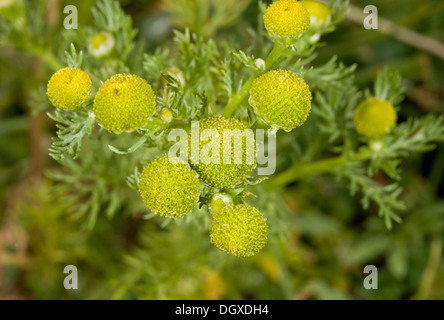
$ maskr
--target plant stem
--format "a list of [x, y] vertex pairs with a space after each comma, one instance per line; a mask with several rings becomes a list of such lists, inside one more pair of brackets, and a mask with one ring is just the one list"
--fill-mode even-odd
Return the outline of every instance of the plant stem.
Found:
[[427, 264], [425, 268], [417, 291], [412, 298], [419, 300], [427, 300], [433, 288], [434, 281], [439, 270], [440, 264], [442, 260], [442, 253], [443, 241], [440, 239], [436, 239], [432, 241], [430, 247], [429, 258]]
[[299, 179], [308, 176], [328, 172], [334, 169], [345, 165], [351, 162], [357, 162], [369, 159], [371, 154], [368, 150], [364, 150], [351, 156], [343, 155], [336, 157], [322, 160], [311, 163], [303, 164], [297, 163], [285, 171], [264, 182], [263, 185], [266, 190], [270, 190], [276, 188], [286, 185]]
[[182, 128], [187, 126], [188, 124], [188, 120], [184, 119], [174, 119], [170, 122], [163, 121], [162, 119], [153, 117], [143, 128], [145, 129], [154, 130], [162, 130], [170, 128]]
[[62, 68], [63, 68], [63, 66], [51, 52], [41, 48], [33, 48], [33, 51], [32, 49], [33, 54], [41, 58], [53, 72], [54, 72]]
[[[380, 17], [378, 19], [378, 26], [377, 31], [383, 34], [388, 35], [404, 43], [412, 46], [436, 56], [444, 60], [444, 44], [438, 40], [421, 34], [408, 28], [398, 25], [387, 19]], [[361, 25], [365, 18], [365, 15], [362, 9], [350, 4], [349, 9], [350, 12], [347, 19]]]
[[277, 63], [279, 59], [286, 49], [286, 46], [275, 42], [272, 50], [268, 56], [265, 61], [265, 70], [259, 70], [254, 73], [247, 81], [237, 93], [231, 97], [228, 103], [222, 112], [222, 116], [226, 117], [230, 117], [237, 107], [245, 100], [249, 93], [252, 84], [255, 79], [266, 72], [273, 68]]
[[265, 70], [260, 73], [262, 74], [268, 71], [274, 67], [277, 63], [279, 59], [284, 52], [287, 48], [286, 46], [281, 44], [277, 42], [275, 42], [273, 47], [272, 50], [268, 56], [265, 61]]

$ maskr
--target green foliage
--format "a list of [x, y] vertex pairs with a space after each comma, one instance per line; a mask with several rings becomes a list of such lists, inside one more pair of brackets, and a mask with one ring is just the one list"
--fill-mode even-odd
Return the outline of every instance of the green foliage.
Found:
[[404, 123], [397, 126], [392, 135], [388, 137], [386, 144], [386, 148], [382, 150], [380, 157], [385, 158], [404, 158], [416, 153], [425, 152], [433, 149], [436, 147], [436, 143], [444, 141], [444, 117], [436, 117], [432, 115], [429, 115], [422, 118], [411, 118]]
[[104, 0], [98, 2], [96, 6], [91, 9], [96, 27], [100, 30], [105, 30], [111, 32], [116, 38], [117, 53], [122, 61], [127, 61], [128, 57], [135, 47], [134, 39], [138, 33], [132, 26], [132, 18], [122, 10], [118, 2], [114, 1], [102, 1]]
[[81, 68], [83, 60], [83, 53], [81, 50], [78, 54], [76, 51], [74, 44], [71, 43], [70, 50], [70, 52], [66, 51], [65, 53], [68, 67], [73, 68]]
[[405, 209], [405, 204], [399, 199], [398, 199], [402, 191], [398, 184], [394, 183], [385, 185], [380, 184], [365, 175], [365, 171], [358, 167], [352, 166], [348, 166], [336, 172], [337, 176], [340, 178], [347, 178], [350, 182], [350, 192], [353, 196], [359, 190], [362, 192], [363, 196], [361, 200], [362, 205], [365, 210], [368, 210], [370, 206], [370, 202], [373, 201], [379, 206], [379, 216], [383, 217], [386, 225], [388, 229], [392, 229], [392, 220], [399, 223], [401, 222], [401, 218], [395, 213]]
[[[374, 86], [374, 94], [373, 96], [379, 99], [388, 101], [394, 106], [398, 105], [403, 99], [404, 88], [401, 84], [401, 75], [396, 71], [391, 70], [385, 67], [383, 70], [379, 72], [375, 81]], [[369, 94], [367, 91], [367, 97]]]
[[179, 28], [189, 28], [192, 32], [197, 34], [206, 38], [213, 36], [218, 30], [232, 26], [236, 22], [238, 22], [241, 15], [251, 2], [251, 0], [228, 0], [224, 1], [210, 0], [190, 0], [182, 1], [166, 0], [164, 4], [171, 17], [172, 23]]
[[79, 156], [82, 146], [82, 140], [85, 136], [89, 136], [92, 132], [93, 128], [96, 123], [95, 118], [93, 114], [85, 111], [73, 113], [57, 109], [54, 114], [48, 113], [48, 116], [52, 119], [57, 122], [57, 136], [53, 138], [53, 144], [50, 150], [50, 154], [54, 159], [59, 160], [63, 159], [67, 155], [68, 155], [75, 159]]
[[[442, 297], [443, 276], [437, 271], [442, 265], [443, 203], [436, 195], [444, 169], [444, 117], [413, 109], [414, 81], [402, 80], [399, 72], [376, 65], [369, 73], [358, 59], [343, 59], [351, 53], [347, 36], [354, 33], [339, 23], [347, 16], [349, 1], [329, 0], [332, 23], [309, 31], [290, 47], [273, 45], [264, 28], [262, 16], [267, 6], [265, 2], [235, 1], [165, 1], [164, 9], [178, 29], [152, 52], [145, 52], [144, 40], [132, 25], [144, 27], [143, 21], [135, 21], [120, 6], [118, 1], [98, 1], [90, 12], [82, 12], [93, 19], [80, 30], [55, 30], [45, 24], [46, 1], [17, 2], [14, 16], [0, 15], [0, 66], [24, 82], [19, 63], [12, 61], [4, 46], [24, 57], [41, 57], [42, 73], [26, 85], [32, 114], [44, 112], [55, 122], [56, 132], [48, 154], [59, 162], [48, 163], [43, 181], [34, 188], [18, 189], [23, 195], [11, 209], [19, 213], [16, 220], [0, 216], [0, 279], [5, 269], [20, 273], [19, 280], [7, 276], [6, 286], [20, 284], [26, 294], [36, 298], [119, 298], [156, 299], [191, 298], [320, 299]], [[250, 108], [248, 102], [251, 83], [265, 72], [278, 68], [293, 71], [307, 82], [313, 95], [311, 114], [305, 124], [289, 133], [268, 131], [277, 138], [277, 173], [269, 177], [259, 177], [255, 171], [241, 183], [226, 190], [235, 203], [253, 205], [267, 218], [269, 243], [262, 252], [251, 258], [239, 259], [218, 251], [209, 241], [210, 214], [207, 206], [218, 190], [203, 185], [197, 207], [187, 216], [175, 220], [159, 217], [145, 207], [138, 191], [142, 170], [147, 163], [167, 152], [172, 144], [167, 138], [171, 128], [190, 128], [190, 122], [221, 114], [235, 118], [253, 128], [269, 128]], [[88, 102], [83, 111], [70, 113], [57, 109], [47, 110], [44, 85], [54, 71], [66, 66], [81, 68], [91, 76], [93, 86], [92, 97], [109, 77], [121, 72], [137, 74], [149, 82], [156, 94], [156, 112], [144, 126], [133, 132], [114, 135], [99, 126], [91, 110], [92, 101]], [[398, 125], [381, 139], [369, 139], [359, 135], [353, 126], [353, 111], [362, 100], [371, 96], [386, 100], [395, 106], [399, 114]], [[2, 159], [17, 159], [18, 154], [3, 155], [13, 134], [23, 134], [28, 125], [20, 115], [2, 121], [0, 132]], [[60, 288], [60, 274], [63, 266], [78, 263], [86, 286], [77, 295]], [[99, 59], [89, 54], [88, 45], [96, 32], [109, 32], [117, 44], [110, 55]], [[362, 269], [365, 264], [377, 264], [384, 287], [376, 293], [362, 289]], [[28, 161], [13, 160], [17, 164], [0, 170], [0, 183], [11, 183], [11, 172], [29, 175]], [[29, 235], [25, 251], [18, 250], [7, 235], [18, 229]], [[162, 119], [161, 112], [165, 108], [173, 113], [171, 123]], [[9, 100], [2, 81], [0, 105]], [[434, 157], [432, 170], [419, 168], [429, 166], [428, 157]], [[440, 152], [420, 156], [438, 147]], [[315, 39], [316, 32], [326, 44]], [[2, 199], [8, 197], [1, 187]]]

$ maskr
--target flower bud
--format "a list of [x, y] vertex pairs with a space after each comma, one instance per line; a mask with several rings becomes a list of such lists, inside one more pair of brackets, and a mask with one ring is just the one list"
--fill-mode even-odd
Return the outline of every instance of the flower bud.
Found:
[[254, 63], [255, 67], [259, 70], [265, 70], [266, 68], [265, 61], [262, 59], [258, 58], [256, 59], [255, 59]]
[[173, 116], [172, 112], [168, 109], [167, 108], [163, 108], [160, 113], [160, 118], [164, 121], [168, 123], [172, 121]]
[[288, 131], [300, 126], [306, 121], [311, 109], [311, 102], [312, 96], [308, 86], [304, 80], [291, 71], [281, 70], [272, 70], [254, 80], [250, 92], [249, 102], [257, 115], [275, 129], [281, 129]]
[[179, 158], [169, 158], [168, 155], [163, 155], [147, 165], [143, 171], [139, 185], [139, 190], [142, 196], [144, 202], [149, 209], [158, 215], [175, 218], [184, 216], [193, 210], [199, 198], [200, 190], [200, 184], [197, 173], [191, 169], [187, 162]]
[[133, 131], [143, 126], [155, 112], [155, 95], [150, 85], [143, 79], [135, 75], [127, 74], [117, 74], [110, 78], [100, 87], [94, 100], [93, 110], [96, 117], [102, 127], [113, 132], [118, 133], [125, 131]]
[[54, 106], [67, 111], [75, 111], [81, 109], [86, 101], [90, 98], [91, 86], [91, 80], [87, 73], [77, 68], [68, 68], [68, 67], [59, 70], [53, 74], [48, 83], [47, 88], [47, 96]]
[[211, 241], [215, 246], [224, 251], [233, 255], [245, 257], [253, 255], [259, 252], [267, 243], [268, 227], [262, 214], [256, 208], [246, 205], [241, 204], [237, 205], [230, 205], [223, 208], [221, 212], [214, 214], [213, 219], [210, 225], [210, 235]]
[[93, 36], [88, 46], [88, 50], [91, 55], [97, 58], [105, 57], [111, 53], [115, 46], [115, 43], [113, 35], [107, 32], [100, 32]]

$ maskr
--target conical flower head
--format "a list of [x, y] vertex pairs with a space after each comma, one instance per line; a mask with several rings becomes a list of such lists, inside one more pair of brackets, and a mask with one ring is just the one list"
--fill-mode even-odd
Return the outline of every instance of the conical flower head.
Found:
[[197, 173], [191, 169], [188, 163], [180, 158], [168, 157], [168, 155], [164, 155], [149, 163], [145, 168], [142, 174], [139, 184], [139, 190], [146, 205], [150, 210], [159, 215], [174, 218], [183, 216], [192, 211], [199, 198], [200, 190], [200, 184]]
[[224, 251], [233, 255], [245, 257], [253, 255], [259, 252], [267, 244], [268, 228], [264, 217], [256, 208], [246, 205], [240, 204], [238, 205], [231, 205], [227, 206], [219, 213], [214, 214], [210, 227], [210, 235], [211, 241], [215, 246]]
[[191, 152], [190, 157], [192, 168], [197, 171], [202, 181], [211, 186], [219, 189], [232, 187], [243, 181], [248, 173], [250, 173], [256, 164], [256, 149], [254, 132], [241, 122], [233, 118], [227, 118], [220, 116], [215, 116], [199, 121], [199, 131], [198, 136], [191, 135], [191, 143], [189, 147]]
[[146, 124], [155, 111], [155, 95], [151, 87], [147, 81], [135, 75], [127, 74], [117, 74], [110, 78], [100, 87], [94, 100], [93, 110], [96, 117], [102, 127], [110, 131], [117, 133], [136, 130]]
[[288, 131], [300, 126], [306, 121], [311, 109], [311, 102], [312, 96], [308, 86], [304, 80], [291, 71], [283, 70], [272, 70], [259, 77], [254, 81], [250, 90], [250, 97], [249, 102], [256, 114], [271, 126], [276, 129], [281, 129]]
[[91, 86], [91, 80], [87, 73], [77, 68], [63, 68], [54, 73], [50, 79], [47, 86], [47, 93], [48, 97], [55, 107], [68, 111], [76, 111], [82, 108], [87, 100], [90, 98]]
[[359, 104], [355, 110], [353, 119], [357, 132], [360, 134], [370, 138], [375, 137], [382, 136], [389, 133], [396, 124], [397, 116], [395, 109], [388, 101], [382, 100], [372, 97], [370, 97]]
[[271, 4], [266, 10], [263, 17], [266, 29], [271, 37], [276, 41], [283, 43], [290, 43], [298, 39], [301, 34], [307, 29], [310, 23], [310, 16], [306, 8], [301, 3], [296, 0], [280, 0]]

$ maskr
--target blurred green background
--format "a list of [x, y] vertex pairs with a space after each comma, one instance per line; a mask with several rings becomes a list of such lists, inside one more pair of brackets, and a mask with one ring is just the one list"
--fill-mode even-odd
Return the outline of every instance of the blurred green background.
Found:
[[[272, 192], [260, 201], [271, 204], [282, 217], [279, 227], [286, 231], [269, 237], [269, 244], [263, 252], [251, 258], [244, 259], [228, 256], [210, 245], [206, 230], [199, 230], [192, 224], [162, 226], [162, 219], [144, 220], [142, 202], [126, 185], [124, 178], [133, 168], [120, 158], [98, 154], [88, 161], [77, 160], [64, 165], [79, 172], [80, 179], [72, 182], [72, 189], [91, 180], [106, 183], [120, 192], [118, 196], [129, 204], [118, 206], [116, 215], [110, 220], [100, 207], [94, 231], [87, 230], [70, 214], [77, 205], [64, 199], [68, 191], [59, 185], [60, 164], [47, 156], [55, 126], [44, 111], [51, 106], [37, 94], [53, 72], [45, 59], [27, 49], [0, 46], [0, 299], [317, 299], [444, 299], [444, 145], [438, 145], [436, 150], [404, 161], [402, 182], [408, 209], [400, 213], [405, 221], [389, 232], [378, 217], [376, 207], [364, 212], [359, 203], [359, 196], [351, 197], [346, 186], [326, 177], [315, 177], [286, 188], [282, 201], [273, 201], [279, 196]], [[367, 30], [361, 25], [347, 19], [322, 40], [327, 44], [318, 50], [318, 63], [328, 61], [333, 54], [347, 65], [357, 63], [356, 82], [362, 88], [371, 87], [377, 70], [385, 64], [400, 71], [407, 89], [399, 119], [431, 113], [444, 114], [444, 60], [376, 30]], [[183, 29], [186, 25], [193, 31], [221, 42], [236, 39], [242, 49], [248, 47], [247, 29], [258, 25], [257, 1], [238, 1], [246, 8], [239, 15], [231, 14], [232, 20], [217, 20], [214, 11], [211, 19], [195, 5], [189, 5], [190, 12], [183, 12], [184, 2], [195, 4], [200, 1], [125, 0], [120, 4], [132, 16], [140, 38], [145, 40], [147, 52], [152, 52], [159, 46], [171, 46], [174, 28]], [[351, 3], [360, 9], [369, 4], [376, 5], [381, 17], [444, 43], [444, 2], [440, 0], [358, 0]], [[44, 14], [48, 36], [54, 43], [61, 40], [55, 35], [62, 25], [63, 9], [70, 1], [48, 0], [47, 12], [33, 12], [31, 0], [26, 2], [31, 14]], [[79, 269], [79, 290], [63, 289], [63, 268], [71, 263]], [[368, 263], [378, 267], [379, 290], [365, 290], [363, 269]], [[79, 25], [91, 23], [90, 9], [96, 1], [75, 1], [79, 11]], [[95, 170], [97, 161], [106, 163], [118, 173], [111, 182], [105, 179], [111, 171]], [[90, 141], [82, 152], [101, 149], [99, 142]]]

